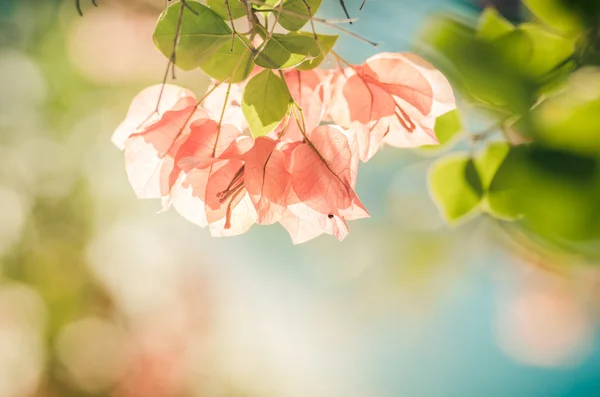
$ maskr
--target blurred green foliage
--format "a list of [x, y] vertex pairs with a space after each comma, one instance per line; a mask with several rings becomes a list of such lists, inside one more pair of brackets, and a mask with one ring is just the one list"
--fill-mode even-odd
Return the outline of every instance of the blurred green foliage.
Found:
[[[431, 192], [441, 212], [449, 222], [454, 223], [470, 213], [481, 204], [484, 212], [503, 223], [511, 221], [509, 228], [518, 228], [549, 245], [557, 252], [581, 255], [591, 264], [600, 257], [600, 59], [600, 1], [526, 0], [526, 4], [531, 12], [532, 20], [515, 26], [494, 9], [486, 9], [475, 26], [447, 17], [438, 18], [424, 33], [424, 40], [434, 51], [434, 58], [449, 76], [463, 99], [482, 113], [497, 127], [471, 135], [473, 150], [459, 158], [441, 158], [433, 167], [430, 174]], [[490, 138], [499, 132], [505, 143], [501, 144]]]

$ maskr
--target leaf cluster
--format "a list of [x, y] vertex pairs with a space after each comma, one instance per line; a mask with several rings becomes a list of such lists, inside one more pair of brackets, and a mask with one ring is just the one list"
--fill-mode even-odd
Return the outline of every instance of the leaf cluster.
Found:
[[531, 20], [516, 26], [490, 7], [482, 15], [475, 27], [450, 18], [440, 18], [424, 35], [425, 42], [434, 49], [435, 56], [471, 110], [492, 120], [492, 128], [470, 136], [473, 147], [469, 153], [455, 154], [442, 157], [433, 165], [430, 175], [431, 193], [442, 214], [451, 223], [458, 223], [480, 214], [486, 214], [495, 219], [514, 234], [517, 230], [541, 249], [576, 255], [594, 263], [600, 255], [600, 67], [599, 47], [600, 3], [586, 0], [525, 0], [532, 16]]

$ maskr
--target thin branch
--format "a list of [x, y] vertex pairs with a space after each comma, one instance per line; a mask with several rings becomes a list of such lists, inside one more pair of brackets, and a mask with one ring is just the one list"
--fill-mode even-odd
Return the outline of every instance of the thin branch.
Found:
[[[82, 0], [75, 0], [75, 6], [78, 13], [81, 17], [83, 17], [83, 13], [82, 11], [80, 1]], [[91, 0], [92, 4], [96, 7], [98, 7], [97, 0]]]
[[[340, 3], [347, 18], [350, 19], [350, 16], [346, 7], [344, 0], [340, 0]], [[352, 22], [349, 23], [352, 24]]]
[[[346, 22], [351, 24], [357, 19], [350, 18], [343, 20], [329, 20], [321, 18], [313, 17], [312, 18], [313, 21], [323, 24], [348, 35], [358, 40], [366, 43], [370, 45], [375, 47], [379, 47], [380, 43], [370, 40], [362, 36], [347, 29], [337, 25], [336, 23], [342, 23]], [[289, 10], [282, 9], [281, 12], [288, 15], [303, 18], [307, 15]], [[267, 4], [262, 0], [241, 0], [246, 1], [250, 4], [265, 5]], [[256, 10], [262, 12], [277, 12], [277, 9], [266, 9], [262, 10]]]
[[159, 112], [158, 111], [168, 77], [170, 68], [172, 71], [172, 79], [176, 79], [175, 73], [176, 51], [177, 46], [179, 42], [183, 21], [183, 16], [185, 9], [191, 10], [195, 15], [199, 15], [187, 4], [186, 0], [181, 0], [180, 3], [181, 3], [176, 30], [173, 42], [173, 47], [167, 66], [161, 85], [161, 88], [157, 102], [155, 112]]
[[229, 4], [229, 0], [225, 0], [225, 3], [226, 9], [231, 26], [232, 32], [232, 39], [231, 45], [230, 52], [233, 52], [234, 48], [236, 33], [237, 33], [231, 12], [230, 6]]

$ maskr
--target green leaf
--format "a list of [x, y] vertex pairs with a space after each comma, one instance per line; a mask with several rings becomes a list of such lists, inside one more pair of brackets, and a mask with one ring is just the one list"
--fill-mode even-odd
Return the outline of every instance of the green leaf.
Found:
[[503, 59], [504, 63], [511, 66], [515, 69], [524, 72], [531, 70], [528, 65], [534, 53], [534, 45], [532, 40], [527, 33], [519, 29], [517, 29], [495, 40], [491, 41], [491, 45]]
[[[187, 1], [187, 5], [194, 10], [196, 14], [189, 10], [184, 8], [176, 54], [175, 63], [178, 67], [184, 70], [191, 70], [205, 62], [214, 54], [219, 51], [226, 42], [231, 39], [231, 30], [219, 15], [207, 7], [197, 2]], [[179, 19], [182, 3], [175, 3], [166, 9], [161, 15], [156, 26], [153, 37], [155, 45], [167, 58], [171, 57]]]
[[483, 152], [479, 156], [475, 158], [475, 164], [477, 168], [485, 194], [482, 203], [482, 209], [495, 218], [506, 220], [515, 220], [515, 217], [511, 216], [502, 211], [498, 212], [495, 211], [495, 207], [488, 202], [488, 190], [499, 168], [510, 151], [510, 145], [505, 142], [494, 142], [487, 146]]
[[200, 66], [205, 73], [216, 80], [223, 81], [231, 78], [231, 83], [237, 83], [244, 80], [249, 76], [253, 69], [254, 65], [252, 54], [245, 44], [241, 40], [240, 38], [236, 37], [234, 42], [233, 51], [231, 51], [231, 43], [227, 42], [207, 61]]
[[[501, 110], [519, 114], [527, 112], [536, 101], [536, 81], [522, 70], [521, 65], [515, 64], [515, 59], [506, 52], [510, 50], [509, 44], [523, 35], [520, 32], [518, 37], [509, 37], [512, 33], [499, 38], [493, 43], [476, 37], [476, 32], [470, 27], [447, 18], [442, 18], [428, 25], [423, 37], [426, 42], [438, 51], [431, 56], [438, 58], [436, 63], [440, 65], [452, 82], [454, 87], [459, 88], [468, 99], [496, 107]], [[445, 68], [444, 65], [453, 65]]]
[[524, 66], [532, 75], [539, 76], [543, 75], [549, 72], [574, 53], [575, 49], [575, 40], [557, 35], [546, 30], [539, 25], [530, 23], [520, 25], [519, 30], [524, 32], [529, 38], [533, 47], [533, 51]]
[[252, 135], [255, 137], [263, 136], [274, 130], [281, 121], [287, 112], [291, 100], [288, 89], [284, 81], [270, 70], [264, 70], [252, 78], [247, 84], [243, 93], [242, 110], [251, 130]]
[[240, 0], [207, 0], [207, 5], [224, 20], [229, 20], [229, 15], [227, 10], [226, 1], [228, 1], [230, 11], [232, 19], [237, 19], [241, 17], [246, 15], [246, 7], [242, 4]]
[[485, 40], [493, 40], [503, 36], [511, 32], [515, 29], [514, 25], [507, 20], [494, 8], [486, 8], [482, 14], [479, 20], [477, 34], [478, 37]]
[[461, 132], [463, 128], [462, 123], [458, 109], [446, 113], [436, 119], [434, 131], [439, 142], [439, 145], [428, 145], [422, 146], [417, 149], [427, 151], [437, 151], [446, 148], [456, 135]]
[[320, 50], [314, 37], [295, 33], [287, 34], [273, 34], [256, 58], [255, 63], [262, 67], [272, 69], [282, 69], [294, 67], [306, 60], [313, 59], [320, 55]]
[[[486, 193], [485, 208], [486, 212], [495, 217], [500, 219], [515, 220], [523, 217], [523, 187], [528, 177], [531, 179], [532, 175], [526, 175], [528, 170], [526, 164], [524, 147], [517, 147], [508, 152], [495, 171]], [[535, 184], [535, 178], [529, 182]], [[492, 173], [488, 171], [486, 177]]]
[[471, 214], [475, 214], [479, 209], [479, 205], [483, 195], [483, 190], [479, 176], [473, 160], [465, 155], [457, 155], [455, 156], [447, 156], [439, 160], [432, 165], [429, 175], [429, 184], [432, 197], [439, 210], [448, 223], [453, 224]]
[[548, 25], [564, 32], [570, 32], [579, 30], [581, 26], [581, 21], [576, 13], [561, 0], [524, 0], [525, 5], [528, 7], [535, 16]]
[[600, 115], [600, 69], [582, 69], [573, 75], [565, 88], [557, 95], [548, 99], [531, 111], [531, 118], [535, 138], [547, 146], [580, 154], [596, 156], [600, 155], [600, 141], [599, 137]]
[[505, 142], [493, 142], [485, 148], [485, 150], [474, 160], [480, 177], [483, 189], [487, 191], [498, 169], [507, 155], [510, 149], [510, 145]]
[[263, 1], [257, 0], [263, 4], [253, 3], [252, 4], [253, 9], [259, 10], [266, 9], [270, 9], [277, 5], [279, 2], [279, 0], [261, 0]]
[[[320, 53], [316, 58], [304, 61], [296, 67], [299, 70], [305, 71], [314, 69], [318, 67], [323, 61], [327, 55], [332, 49], [336, 43], [340, 35], [331, 35], [317, 34], [317, 43]], [[308, 35], [314, 37], [312, 33], [306, 32], [299, 32], [299, 34]]]
[[585, 241], [600, 237], [600, 216], [599, 163], [597, 158], [570, 153], [560, 149], [553, 149], [534, 143], [512, 147], [493, 179], [488, 192], [488, 202], [494, 214], [500, 214], [509, 218], [519, 218], [520, 222], [539, 235], [549, 238], [573, 241]]
[[322, 0], [284, 0], [282, 5], [283, 9], [279, 18], [279, 24], [284, 28], [290, 31], [296, 31], [302, 28], [318, 10], [321, 4]]

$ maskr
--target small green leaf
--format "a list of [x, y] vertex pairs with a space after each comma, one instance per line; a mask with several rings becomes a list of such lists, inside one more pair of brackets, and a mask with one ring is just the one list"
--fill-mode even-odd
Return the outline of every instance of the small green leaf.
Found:
[[255, 63], [262, 67], [272, 69], [282, 69], [294, 67], [306, 60], [313, 59], [320, 55], [320, 49], [314, 37], [295, 33], [287, 34], [273, 34], [256, 58]]
[[479, 176], [473, 160], [465, 155], [458, 155], [444, 157], [432, 165], [429, 175], [429, 181], [430, 191], [433, 199], [441, 213], [448, 223], [452, 224], [462, 219], [466, 216], [477, 212], [483, 195], [483, 190]]
[[579, 30], [582, 22], [576, 13], [561, 0], [524, 0], [525, 5], [530, 9], [533, 14], [546, 24], [556, 29], [566, 32], [571, 32]]
[[546, 100], [531, 111], [531, 119], [535, 138], [546, 146], [584, 155], [596, 156], [600, 155], [600, 143], [598, 126], [600, 126], [600, 70], [589, 68], [580, 70], [572, 75], [568, 83], [560, 93]]
[[[429, 25], [424, 34], [424, 41], [437, 50], [432, 56], [437, 57], [440, 65], [448, 64], [453, 66], [444, 69], [454, 84], [468, 99], [518, 114], [527, 112], [535, 102], [537, 97], [535, 80], [524, 72], [521, 65], [515, 64], [515, 59], [508, 52], [507, 45], [520, 38], [521, 34], [517, 37], [510, 37], [514, 32], [495, 40], [495, 43], [477, 38], [476, 33], [471, 27], [449, 19], [440, 19]], [[497, 42], [508, 38], [505, 42]]]
[[493, 40], [503, 36], [511, 32], [515, 29], [514, 25], [507, 20], [494, 8], [486, 8], [480, 16], [477, 33], [477, 37], [486, 40]]
[[435, 124], [435, 128], [434, 130], [439, 142], [439, 145], [429, 145], [421, 146], [418, 150], [429, 151], [437, 151], [446, 148], [456, 135], [461, 132], [463, 127], [459, 112], [455, 109], [437, 118]]
[[503, 59], [506, 64], [509, 65], [522, 72], [528, 70], [527, 66], [534, 54], [534, 45], [530, 36], [525, 32], [519, 29], [517, 29], [495, 40], [491, 41], [491, 45]]
[[575, 49], [575, 40], [557, 35], [546, 30], [539, 25], [531, 23], [522, 24], [522, 25], [518, 28], [525, 33], [529, 38], [533, 46], [533, 51], [527, 62], [523, 65], [532, 75], [539, 76], [543, 75], [549, 72], [574, 53]]
[[[314, 69], [318, 67], [323, 61], [327, 55], [332, 49], [336, 43], [340, 35], [331, 35], [317, 34], [317, 43], [320, 53], [316, 58], [304, 61], [296, 67], [299, 70], [305, 71]], [[308, 35], [314, 37], [312, 33], [306, 32], [299, 32], [299, 34]]]
[[[493, 173], [489, 170], [485, 173], [486, 182], [490, 175], [494, 175], [489, 183], [484, 205], [486, 212], [496, 218], [510, 220], [516, 220], [522, 218], [523, 214], [523, 186], [526, 182], [525, 180], [532, 177], [526, 165], [526, 148], [518, 147], [508, 151], [496, 169]], [[490, 156], [490, 160], [498, 160], [498, 155]], [[532, 179], [529, 183], [537, 183], [536, 179]]]
[[490, 215], [496, 218], [506, 220], [515, 220], [514, 216], [503, 211], [496, 211], [498, 200], [498, 191], [491, 193], [496, 195], [491, 201], [495, 200], [496, 206], [490, 204], [488, 200], [488, 190], [498, 170], [508, 154], [510, 150], [510, 145], [505, 142], [492, 142], [475, 160], [475, 164], [477, 168], [485, 194], [482, 203], [482, 209]]
[[322, 0], [284, 0], [282, 6], [283, 10], [279, 18], [279, 24], [288, 31], [296, 31], [302, 28], [318, 10], [321, 4]]
[[242, 110], [251, 130], [252, 135], [255, 137], [263, 136], [274, 130], [281, 121], [287, 112], [291, 100], [288, 89], [284, 81], [270, 70], [264, 70], [252, 78], [247, 84], [243, 93]]
[[236, 37], [234, 42], [233, 51], [231, 51], [231, 44], [229, 41], [221, 47], [221, 49], [200, 66], [205, 73], [216, 80], [223, 81], [231, 78], [231, 83], [237, 83], [246, 79], [250, 74], [254, 66], [253, 58], [251, 52], [241, 40], [240, 38]]
[[[194, 10], [196, 14], [184, 7], [178, 43], [176, 49], [175, 65], [184, 70], [192, 70], [205, 62], [223, 46], [231, 37], [231, 30], [219, 15], [207, 7], [197, 2], [187, 0], [186, 5]], [[181, 10], [182, 3], [175, 3], [167, 8], [161, 15], [156, 26], [153, 37], [155, 45], [167, 58], [171, 58]]]
[[481, 180], [482, 186], [484, 190], [488, 189], [498, 169], [507, 155], [510, 149], [510, 145], [505, 142], [493, 142], [485, 148], [485, 150], [474, 160]]
[[229, 9], [231, 14], [231, 18], [235, 20], [242, 17], [246, 15], [246, 7], [242, 4], [240, 0], [207, 0], [207, 5], [224, 20], [228, 21], [230, 18], [227, 8], [226, 1], [228, 1]]

